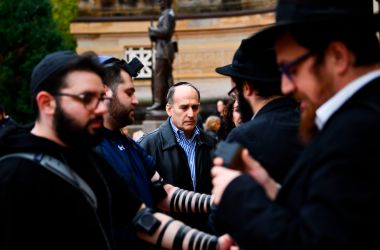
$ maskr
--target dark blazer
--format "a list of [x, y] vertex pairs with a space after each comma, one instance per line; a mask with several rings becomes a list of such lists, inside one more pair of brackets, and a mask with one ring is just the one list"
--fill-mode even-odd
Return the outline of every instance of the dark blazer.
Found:
[[[188, 190], [193, 190], [192, 180], [186, 154], [182, 147], [178, 144], [168, 118], [159, 128], [152, 132], [144, 135], [139, 142], [142, 147], [151, 155], [155, 158], [156, 162], [157, 170], [166, 182], [175, 186]], [[211, 138], [202, 131], [201, 130], [197, 141], [196, 154], [195, 158], [196, 162], [196, 191], [209, 194], [211, 191], [211, 177], [210, 172], [212, 165], [212, 151], [215, 146], [213, 139]]]
[[264, 166], [272, 177], [278, 182], [282, 183], [291, 166], [303, 148], [298, 135], [299, 119], [300, 115], [297, 102], [289, 98], [286, 97], [273, 100], [260, 109], [253, 120], [247, 122], [232, 130], [225, 141], [235, 141], [239, 143], [249, 150], [250, 154]]
[[379, 249], [380, 221], [380, 159], [379, 155], [380, 143], [380, 78], [377, 78], [357, 92], [335, 113], [330, 118], [323, 128], [300, 157], [285, 180], [282, 188], [279, 193], [275, 203], [268, 200], [263, 191], [248, 175], [244, 175], [234, 180], [228, 185], [222, 198], [217, 216], [218, 225], [230, 233], [240, 246], [245, 249], [293, 249]]

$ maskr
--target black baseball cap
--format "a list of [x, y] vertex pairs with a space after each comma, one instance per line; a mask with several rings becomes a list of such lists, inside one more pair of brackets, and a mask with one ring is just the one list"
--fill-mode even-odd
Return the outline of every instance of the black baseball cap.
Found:
[[45, 84], [47, 84], [47, 80], [51, 78], [65, 68], [65, 67], [70, 61], [75, 60], [78, 56], [77, 52], [71, 51], [59, 51], [48, 54], [44, 57], [35, 67], [32, 72], [30, 84], [31, 92], [33, 96], [35, 95], [44, 88]]

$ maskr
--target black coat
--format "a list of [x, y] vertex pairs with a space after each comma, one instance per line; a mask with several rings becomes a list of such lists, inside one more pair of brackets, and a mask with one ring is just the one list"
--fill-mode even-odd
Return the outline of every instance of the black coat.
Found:
[[298, 135], [299, 119], [300, 115], [297, 103], [291, 99], [286, 97], [276, 99], [270, 102], [260, 109], [253, 120], [247, 122], [232, 130], [225, 141], [235, 141], [239, 143], [249, 150], [250, 155], [261, 163], [267, 170], [272, 177], [278, 182], [282, 183], [291, 166], [303, 148], [300, 142]]
[[[99, 250], [114, 249], [113, 242], [113, 228], [123, 227], [129, 224], [142, 203], [130, 194], [124, 181], [114, 173], [112, 168], [93, 152], [86, 150], [72, 150], [60, 146], [50, 140], [32, 135], [29, 131], [22, 128], [16, 128], [8, 131], [0, 137], [0, 157], [5, 154], [17, 152], [29, 152], [44, 153], [52, 156], [63, 162], [74, 171], [91, 187], [97, 198], [98, 206], [96, 210], [91, 206], [80, 191], [62, 178], [46, 169], [37, 163], [21, 158], [8, 158], [0, 161], [0, 250], [37, 249], [41, 250], [62, 249], [95, 249]], [[107, 240], [112, 247], [107, 248]]]
[[261, 187], [256, 184], [251, 177], [244, 175], [234, 180], [228, 185], [222, 197], [217, 216], [217, 223], [233, 236], [239, 245], [245, 249], [293, 249], [379, 249], [380, 221], [380, 159], [379, 155], [380, 143], [380, 78], [376, 79], [355, 94], [340, 108], [332, 115], [323, 128], [300, 157], [285, 180], [283, 187], [279, 193], [275, 203], [268, 200]]
[[[186, 154], [177, 141], [168, 118], [159, 128], [152, 132], [144, 135], [139, 142], [142, 147], [150, 154], [153, 156], [156, 161], [157, 170], [166, 182], [175, 186], [188, 190], [193, 190], [192, 180]], [[202, 131], [201, 130], [197, 140], [195, 162], [196, 160], [196, 189], [195, 191], [203, 193], [211, 193], [211, 177], [210, 172], [213, 165], [212, 160], [212, 153], [215, 146], [213, 139], [211, 138]]]

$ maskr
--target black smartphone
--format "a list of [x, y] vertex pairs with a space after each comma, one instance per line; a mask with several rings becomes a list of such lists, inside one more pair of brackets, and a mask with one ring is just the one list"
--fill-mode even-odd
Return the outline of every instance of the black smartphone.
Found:
[[223, 158], [223, 165], [229, 168], [237, 170], [243, 171], [244, 167], [243, 163], [241, 159], [241, 153], [243, 149], [243, 148], [239, 143], [235, 142], [228, 142], [222, 141], [220, 142], [219, 142], [214, 153], [215, 157], [219, 157]]

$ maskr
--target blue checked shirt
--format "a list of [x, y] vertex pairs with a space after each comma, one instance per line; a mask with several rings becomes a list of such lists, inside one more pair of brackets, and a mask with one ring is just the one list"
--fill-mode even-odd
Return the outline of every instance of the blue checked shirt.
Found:
[[170, 123], [175, 135], [176, 139], [176, 140], [179, 144], [184, 150], [187, 156], [188, 163], [190, 170], [193, 186], [193, 190], [195, 190], [196, 186], [196, 170], [195, 161], [196, 147], [197, 141], [196, 139], [200, 132], [198, 128], [199, 127], [195, 127], [193, 135], [190, 139], [188, 139], [183, 131], [179, 129], [173, 124], [171, 119], [170, 118]]

